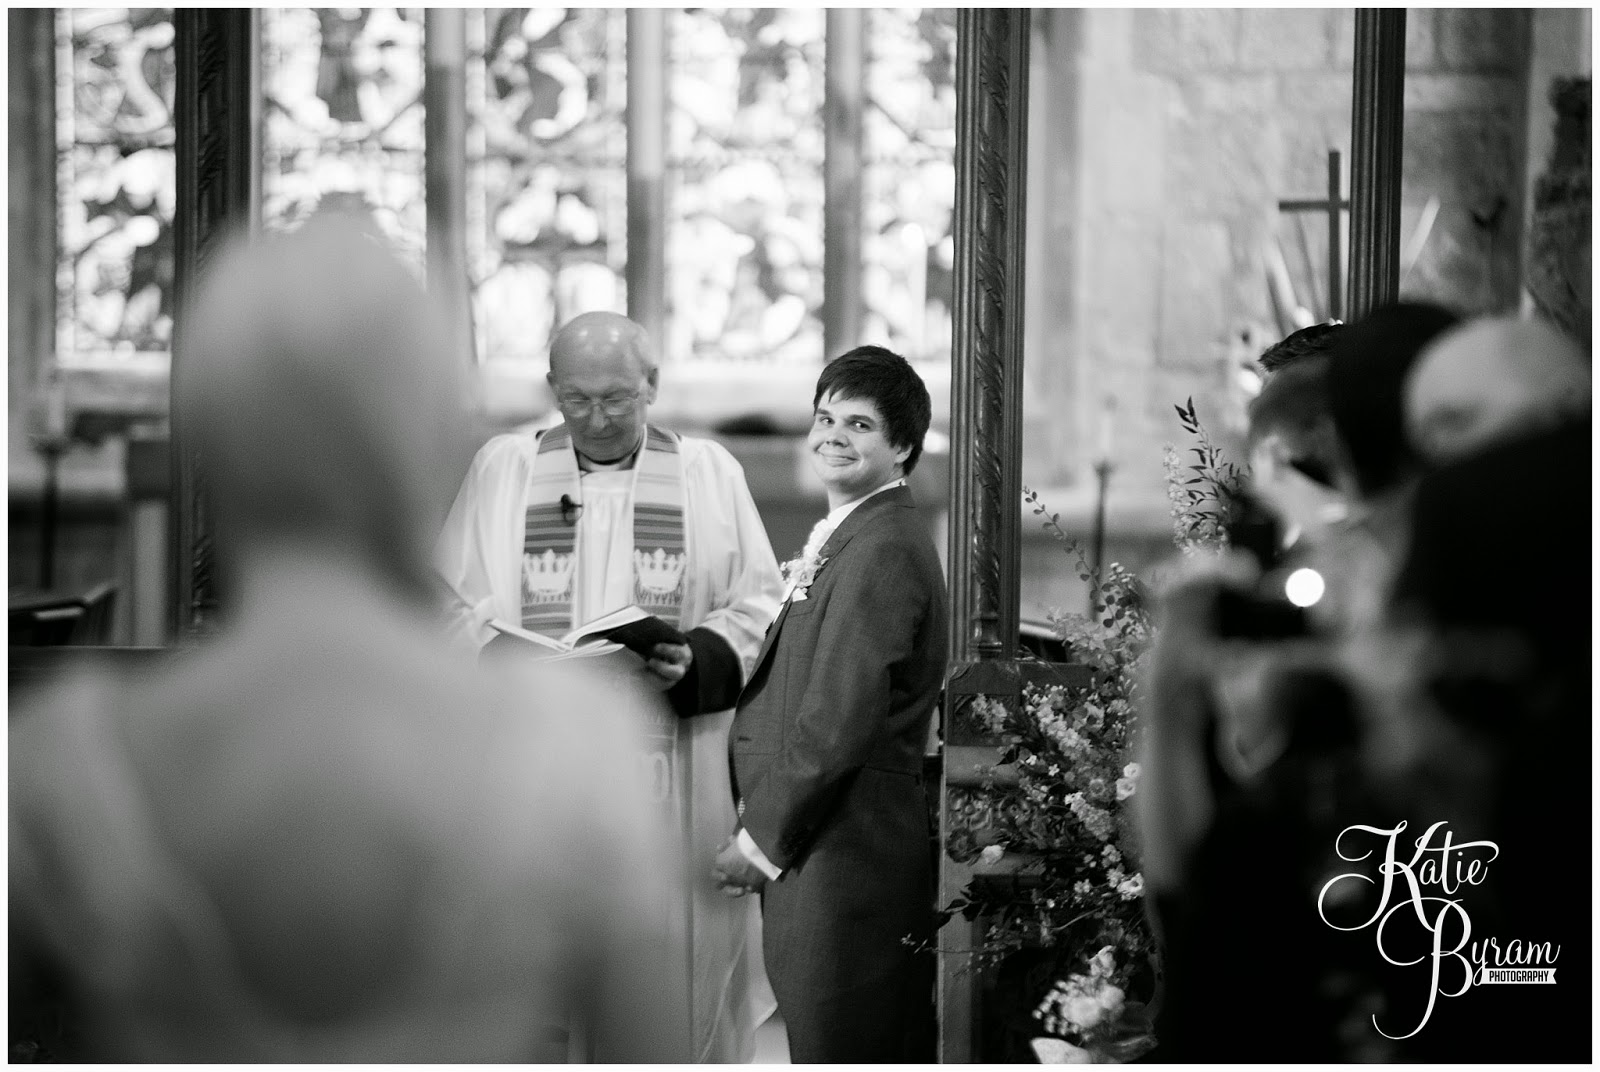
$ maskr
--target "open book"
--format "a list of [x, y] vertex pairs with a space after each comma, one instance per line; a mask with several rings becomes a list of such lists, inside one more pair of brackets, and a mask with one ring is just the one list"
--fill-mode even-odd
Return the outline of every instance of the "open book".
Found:
[[497, 620], [488, 622], [497, 634], [486, 647], [519, 641], [534, 645], [547, 658], [583, 657], [607, 654], [626, 648], [648, 661], [653, 655], [653, 648], [660, 643], [687, 644], [688, 638], [674, 626], [636, 606], [629, 606], [586, 623], [559, 638], [552, 638]]

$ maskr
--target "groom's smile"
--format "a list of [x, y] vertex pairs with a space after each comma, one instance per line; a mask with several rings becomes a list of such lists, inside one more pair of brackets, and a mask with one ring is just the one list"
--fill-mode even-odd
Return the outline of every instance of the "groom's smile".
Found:
[[830, 509], [862, 497], [903, 474], [902, 467], [910, 448], [892, 446], [887, 435], [886, 422], [874, 403], [867, 399], [842, 398], [835, 392], [817, 403], [808, 440], [813, 469], [828, 491]]

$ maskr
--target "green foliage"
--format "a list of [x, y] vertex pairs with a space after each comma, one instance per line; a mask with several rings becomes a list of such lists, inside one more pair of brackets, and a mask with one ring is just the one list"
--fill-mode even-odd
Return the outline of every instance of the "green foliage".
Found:
[[1202, 550], [1217, 551], [1228, 547], [1225, 524], [1234, 502], [1242, 490], [1246, 474], [1224, 458], [1220, 449], [1213, 444], [1198, 417], [1191, 396], [1184, 405], [1174, 407], [1184, 430], [1199, 441], [1186, 450], [1196, 458], [1193, 463], [1184, 466], [1177, 448], [1169, 444], [1163, 447], [1163, 459], [1174, 526], [1174, 542], [1186, 556]]

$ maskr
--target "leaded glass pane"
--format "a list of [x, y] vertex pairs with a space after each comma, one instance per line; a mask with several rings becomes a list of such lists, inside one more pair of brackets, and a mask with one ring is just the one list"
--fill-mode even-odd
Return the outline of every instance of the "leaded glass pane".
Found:
[[620, 9], [487, 9], [474, 26], [468, 90], [468, 248], [479, 351], [487, 359], [543, 360], [553, 328], [577, 313], [599, 309], [624, 311], [626, 250], [625, 13]]
[[955, 11], [950, 9], [882, 9], [868, 12], [868, 63], [864, 125], [866, 164], [864, 173], [863, 242], [864, 336], [883, 340], [910, 359], [949, 360], [952, 316], [955, 112]]
[[423, 79], [423, 15], [420, 9], [279, 9], [262, 11], [263, 171], [263, 224], [269, 228], [291, 229], [320, 208], [367, 211], [386, 235], [420, 267], [425, 246]]
[[150, 351], [166, 351], [171, 340], [174, 260], [172, 226], [176, 201], [173, 109], [175, 82], [172, 17], [169, 9], [65, 9], [57, 13], [57, 173], [61, 247], [57, 270], [57, 344], [60, 354]]
[[821, 9], [694, 9], [670, 18], [667, 250], [668, 354], [675, 357], [817, 363], [822, 361], [823, 175], [824, 13]]

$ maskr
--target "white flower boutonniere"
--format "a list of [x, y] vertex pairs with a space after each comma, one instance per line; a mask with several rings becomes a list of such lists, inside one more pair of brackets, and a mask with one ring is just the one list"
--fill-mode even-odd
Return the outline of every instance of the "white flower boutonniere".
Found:
[[809, 556], [803, 555], [784, 563], [781, 568], [788, 587], [786, 602], [800, 602], [808, 598], [807, 591], [827, 559], [814, 554]]

